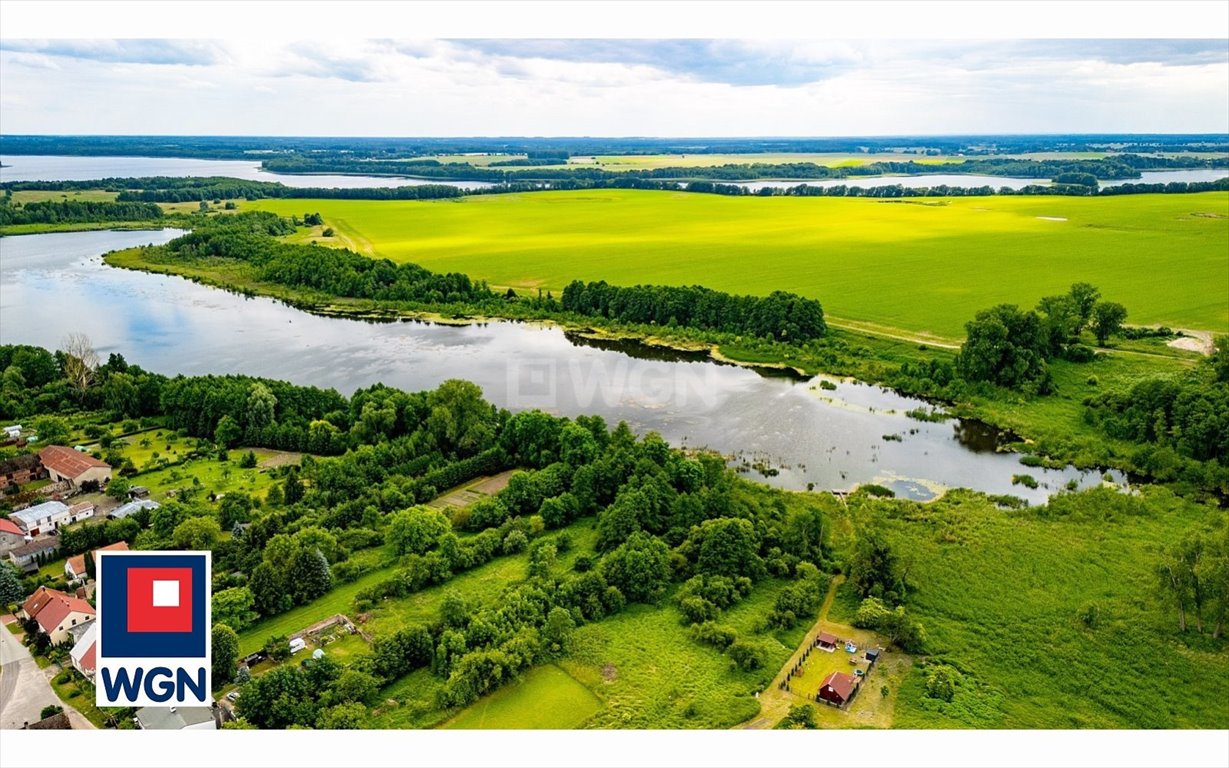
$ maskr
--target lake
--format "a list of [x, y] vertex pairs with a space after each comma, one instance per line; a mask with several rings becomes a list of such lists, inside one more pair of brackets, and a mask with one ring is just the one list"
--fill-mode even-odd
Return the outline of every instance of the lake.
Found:
[[[601, 414], [611, 425], [625, 419], [639, 434], [654, 429], [674, 445], [718, 450], [751, 477], [780, 487], [846, 490], [860, 483], [878, 482], [908, 497], [926, 499], [945, 486], [1017, 495], [1037, 504], [1072, 479], [1083, 487], [1101, 483], [1100, 473], [1025, 468], [1014, 454], [996, 452], [998, 433], [973, 421], [920, 422], [904, 414], [927, 404], [875, 386], [840, 380], [831, 391], [820, 386], [820, 379], [804, 380], [627, 343], [591, 342], [554, 327], [504, 321], [456, 327], [416, 322], [374, 323], [312, 315], [266, 298], [244, 297], [179, 278], [111, 268], [99, 256], [114, 249], [169, 241], [178, 230], [62, 233], [0, 238], [0, 343], [39, 345], [55, 349], [70, 332], [86, 331], [103, 357], [114, 351], [146, 369], [166, 374], [244, 373], [351, 392], [378, 382], [408, 390], [429, 389], [452, 377], [478, 382], [490, 401], [513, 410], [537, 408], [560, 415]], [[1012, 475], [1028, 473], [1043, 484], [1036, 490], [1011, 485]]]
[[50, 181], [163, 176], [171, 177], [216, 176], [267, 182], [279, 182], [290, 187], [323, 188], [386, 188], [432, 184], [440, 184], [464, 188], [483, 188], [493, 186], [490, 182], [433, 180], [382, 176], [277, 174], [261, 170], [259, 160], [218, 160], [178, 158], [58, 156], [6, 156], [0, 156], [0, 182], [17, 181]]
[[[988, 186], [995, 190], [1006, 187], [1016, 190], [1032, 185], [1050, 186], [1050, 179], [1037, 179], [966, 174], [926, 174], [907, 176], [874, 176], [800, 181], [772, 180], [737, 182], [741, 186], [753, 191], [765, 188], [789, 188], [804, 184], [816, 187], [828, 188], [843, 185], [849, 187], [875, 188], [897, 185], [907, 188], [922, 188], [943, 185], [955, 187], [975, 187]], [[1102, 187], [1117, 186], [1130, 183], [1156, 183], [1213, 181], [1229, 176], [1229, 170], [1205, 169], [1190, 169], [1167, 171], [1142, 171], [1140, 179], [1114, 180], [1103, 180], [1099, 182]]]

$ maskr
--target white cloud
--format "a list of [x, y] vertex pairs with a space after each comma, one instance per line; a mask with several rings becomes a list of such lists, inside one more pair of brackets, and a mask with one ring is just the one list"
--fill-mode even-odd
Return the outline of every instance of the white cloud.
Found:
[[204, 133], [310, 135], [822, 135], [1039, 132], [1229, 132], [1229, 49], [1224, 41], [739, 41], [735, 40], [579, 41], [316, 40], [293, 43], [262, 41], [6, 41], [0, 42], [0, 100], [5, 105], [4, 133]]

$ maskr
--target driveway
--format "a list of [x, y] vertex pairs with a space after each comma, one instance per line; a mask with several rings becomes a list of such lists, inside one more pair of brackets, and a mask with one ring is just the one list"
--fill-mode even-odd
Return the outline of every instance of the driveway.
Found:
[[44, 671], [38, 667], [30, 653], [6, 627], [0, 627], [0, 729], [20, 729], [25, 723], [38, 721], [41, 710], [46, 706], [53, 704], [63, 706], [74, 729], [92, 729], [96, 727], [73, 708], [64, 704], [54, 692]]

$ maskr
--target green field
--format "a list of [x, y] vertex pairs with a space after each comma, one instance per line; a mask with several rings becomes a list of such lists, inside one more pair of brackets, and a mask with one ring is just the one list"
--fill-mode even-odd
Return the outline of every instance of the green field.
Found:
[[1073, 281], [1097, 284], [1105, 297], [1128, 306], [1130, 322], [1222, 331], [1229, 328], [1229, 294], [1213, 289], [1229, 280], [1229, 194], [1145, 195], [1100, 198], [1006, 196], [898, 201], [857, 198], [739, 197], [626, 190], [595, 190], [482, 196], [443, 201], [262, 200], [247, 205], [288, 215], [319, 210], [339, 234], [338, 243], [397, 261], [412, 261], [438, 271], [460, 271], [498, 286], [558, 290], [575, 278], [616, 283], [700, 284], [723, 291], [762, 294], [782, 288], [820, 299], [830, 317], [955, 339], [976, 311], [1003, 301], [1032, 306], [1040, 296], [1064, 292]]
[[[952, 492], [940, 501], [914, 506], [882, 505], [880, 512], [896, 549], [909, 565], [909, 579], [914, 588], [907, 609], [919, 617], [927, 633], [926, 660], [956, 666], [963, 680], [951, 703], [925, 696], [926, 665], [916, 665], [901, 687], [894, 726], [912, 728], [1199, 728], [1229, 721], [1229, 674], [1224, 643], [1190, 633], [1185, 641], [1177, 634], [1177, 612], [1160, 603], [1151, 569], [1160, 551], [1197, 525], [1211, 521], [1214, 508], [1181, 501], [1162, 488], [1148, 487], [1144, 492], [1153, 499], [1145, 510], [1111, 494], [1083, 497], [1047, 518], [1034, 511], [1004, 512], [971, 492]], [[849, 621], [858, 602], [846, 584], [831, 611], [836, 621]], [[1091, 626], [1080, 619], [1091, 604], [1097, 606], [1099, 618]]]
[[464, 710], [443, 727], [451, 729], [573, 729], [579, 727], [599, 710], [600, 702], [594, 694], [557, 666], [549, 665], [532, 669], [516, 682], [495, 691]]

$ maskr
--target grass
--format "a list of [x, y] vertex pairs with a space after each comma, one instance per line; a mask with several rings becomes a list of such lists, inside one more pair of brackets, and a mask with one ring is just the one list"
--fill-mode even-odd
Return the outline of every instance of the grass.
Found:
[[77, 672], [73, 671], [71, 680], [66, 683], [58, 683], [59, 673], [51, 680], [51, 686], [61, 701], [77, 710], [97, 728], [105, 728], [108, 715], [101, 710], [95, 705], [96, 695], [94, 686], [82, 678]]
[[580, 727], [600, 709], [600, 699], [556, 665], [534, 668], [513, 684], [505, 686], [476, 702], [444, 725], [446, 729], [572, 729]]
[[820, 299], [831, 317], [956, 340], [975, 311], [1004, 301], [1032, 307], [1040, 296], [1064, 292], [1073, 281], [1097, 284], [1105, 297], [1127, 305], [1132, 323], [1219, 330], [1229, 329], [1229, 296], [1206, 287], [1229, 275], [1229, 193], [1098, 198], [1000, 196], [899, 202], [860, 198], [747, 198], [631, 190], [592, 190], [501, 195], [434, 201], [265, 200], [245, 205], [287, 215], [318, 209], [342, 240], [372, 255], [414, 262], [438, 271], [460, 271], [498, 286], [558, 291], [573, 278], [617, 283], [703, 284], [716, 289], [761, 295], [782, 288]]
[[723, 614], [720, 621], [737, 629], [740, 638], [759, 640], [766, 650], [765, 667], [751, 672], [732, 669], [729, 658], [716, 649], [694, 642], [668, 597], [662, 607], [635, 605], [612, 617], [577, 629], [575, 652], [559, 665], [603, 700], [604, 706], [586, 725], [592, 728], [727, 728], [755, 717], [760, 709], [754, 693], [764, 690], [800, 641], [809, 625], [801, 625], [785, 633], [762, 633], [759, 626], [786, 582], [770, 579], [758, 584], [751, 595]]
[[[1229, 670], [1223, 641], [1178, 636], [1176, 613], [1165, 608], [1155, 594], [1151, 569], [1159, 548], [1171, 543], [1215, 510], [1176, 499], [1163, 488], [1147, 487], [1148, 513], [1107, 515], [1107, 502], [1095, 496], [1084, 497], [1081, 515], [1045, 520], [1032, 511], [1004, 513], [978, 495], [958, 491], [927, 505], [880, 505], [892, 544], [909, 565], [909, 578], [915, 587], [908, 606], [926, 628], [928, 661], [948, 663], [960, 670], [962, 681], [951, 703], [925, 696], [926, 664], [917, 664], [901, 686], [895, 726], [911, 728], [1214, 728], [1229, 721]], [[848, 621], [858, 601], [845, 587], [831, 610], [837, 620]], [[1079, 618], [1091, 603], [1100, 608], [1100, 621], [1089, 627]]]
[[[197, 479], [204, 495], [213, 492], [219, 494], [241, 492], [263, 497], [276, 481], [272, 476], [258, 468], [243, 469], [238, 466], [238, 460], [245, 451], [237, 449], [230, 453], [230, 459], [225, 462], [203, 458], [191, 460], [161, 469], [143, 472], [131, 478], [133, 484], [148, 487], [152, 498], [160, 501], [168, 498], [168, 492], [177, 489], [195, 487]], [[256, 449], [258, 461], [278, 452]]]

